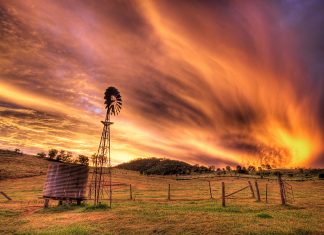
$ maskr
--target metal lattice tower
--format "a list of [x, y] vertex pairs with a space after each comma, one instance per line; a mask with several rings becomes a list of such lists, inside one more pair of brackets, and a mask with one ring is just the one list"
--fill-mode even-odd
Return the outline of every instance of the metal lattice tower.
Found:
[[89, 190], [89, 199], [92, 199], [93, 195], [94, 205], [100, 204], [102, 200], [109, 200], [109, 205], [111, 208], [112, 198], [112, 171], [110, 151], [111, 144], [110, 141], [110, 125], [114, 124], [110, 120], [111, 115], [118, 115], [120, 111], [122, 103], [121, 95], [117, 89], [113, 87], [106, 88], [105, 97], [105, 102], [107, 111], [106, 114], [105, 121], [101, 121], [104, 125], [98, 150], [96, 156], [95, 155], [94, 169], [91, 180]]

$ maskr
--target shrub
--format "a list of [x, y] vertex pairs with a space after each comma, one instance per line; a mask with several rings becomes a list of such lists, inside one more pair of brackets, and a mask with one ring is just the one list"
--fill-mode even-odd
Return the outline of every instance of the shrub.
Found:
[[83, 165], [89, 165], [89, 157], [88, 157], [84, 155], [79, 155], [78, 158], [78, 162]]
[[46, 157], [46, 153], [42, 152], [38, 153], [37, 152], [36, 156], [41, 158], [45, 158]]
[[50, 149], [48, 153], [48, 155], [49, 159], [54, 160], [58, 153], [58, 150], [56, 149]]

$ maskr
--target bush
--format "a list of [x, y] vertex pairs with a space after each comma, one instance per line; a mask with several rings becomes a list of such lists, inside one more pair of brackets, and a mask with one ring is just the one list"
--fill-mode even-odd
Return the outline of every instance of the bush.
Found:
[[89, 165], [89, 157], [88, 157], [84, 155], [79, 155], [78, 158], [78, 162], [83, 165]]
[[36, 156], [41, 158], [45, 158], [46, 157], [46, 153], [42, 152], [38, 153], [37, 152]]
[[58, 150], [56, 149], [50, 149], [48, 153], [48, 155], [49, 159], [54, 160], [56, 157], [58, 153]]

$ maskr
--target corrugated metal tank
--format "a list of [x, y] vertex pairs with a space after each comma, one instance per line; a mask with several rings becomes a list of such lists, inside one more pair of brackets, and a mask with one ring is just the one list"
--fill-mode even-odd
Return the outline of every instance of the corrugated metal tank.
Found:
[[89, 168], [83, 165], [67, 164], [55, 163], [51, 163], [48, 168], [47, 174], [47, 178], [44, 187], [43, 195], [45, 198], [60, 199], [81, 199], [81, 200], [85, 199]]

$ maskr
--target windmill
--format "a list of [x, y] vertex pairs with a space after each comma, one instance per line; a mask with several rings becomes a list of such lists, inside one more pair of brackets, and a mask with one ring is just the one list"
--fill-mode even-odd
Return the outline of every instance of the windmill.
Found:
[[109, 200], [109, 205], [111, 208], [112, 198], [112, 174], [111, 170], [110, 143], [110, 125], [114, 123], [110, 121], [110, 115], [118, 115], [121, 109], [122, 105], [122, 101], [120, 93], [115, 87], [108, 87], [105, 92], [104, 98], [107, 111], [106, 114], [105, 121], [100, 121], [104, 124], [99, 147], [97, 153], [95, 157], [94, 166], [94, 170], [92, 175], [92, 179], [90, 183], [89, 192], [89, 198], [92, 199], [92, 193], [94, 196], [94, 205], [100, 204], [102, 200]]

